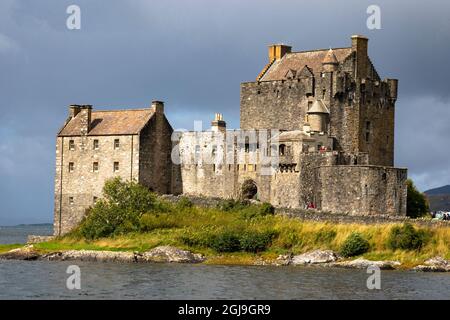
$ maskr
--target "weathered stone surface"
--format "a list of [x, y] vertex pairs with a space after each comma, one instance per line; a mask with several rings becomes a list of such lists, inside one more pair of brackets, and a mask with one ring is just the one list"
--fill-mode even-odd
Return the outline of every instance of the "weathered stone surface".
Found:
[[42, 256], [42, 259], [53, 261], [68, 261], [72, 260], [83, 261], [108, 262], [136, 262], [136, 258], [134, 253], [130, 252], [121, 252], [105, 251], [83, 250], [69, 250], [71, 251], [57, 252], [53, 253]]
[[304, 254], [298, 255], [292, 257], [291, 264], [296, 265], [315, 264], [319, 264], [335, 262], [336, 261], [340, 258], [338, 254], [331, 250], [313, 250], [315, 251], [308, 252]]
[[348, 268], [365, 269], [371, 266], [376, 266], [383, 270], [391, 270], [401, 265], [401, 263], [397, 261], [373, 261], [361, 258], [355, 259], [357, 260], [339, 262], [331, 263], [330, 266]]
[[27, 238], [27, 244], [34, 244], [43, 242], [47, 242], [52, 240], [56, 237], [52, 236], [45, 236], [33, 235], [29, 235]]
[[182, 250], [172, 246], [160, 246], [148, 251], [137, 257], [137, 262], [147, 262], [166, 263], [170, 263], [174, 262], [179, 263], [197, 263], [202, 262], [205, 260], [204, 256], [190, 252], [191, 251]]
[[34, 249], [33, 245], [28, 245], [24, 247], [11, 250], [6, 253], [2, 254], [0, 254], [0, 259], [11, 260], [37, 260], [40, 256], [40, 254]]
[[441, 257], [434, 257], [424, 262], [424, 265], [420, 265], [415, 267], [413, 270], [417, 271], [430, 272], [450, 272], [450, 261], [446, 260]]
[[287, 255], [282, 255], [278, 256], [274, 263], [274, 265], [281, 266], [285, 266], [291, 264], [293, 256], [293, 254], [285, 254]]

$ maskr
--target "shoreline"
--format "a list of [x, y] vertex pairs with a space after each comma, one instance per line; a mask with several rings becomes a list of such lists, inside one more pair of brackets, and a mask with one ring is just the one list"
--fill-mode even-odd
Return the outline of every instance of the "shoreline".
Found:
[[441, 273], [450, 272], [450, 261], [446, 260], [441, 257], [435, 257], [427, 260], [423, 263], [412, 267], [403, 266], [399, 261], [381, 260], [377, 261], [365, 259], [360, 256], [349, 259], [344, 258], [332, 250], [314, 250], [298, 255], [280, 255], [274, 259], [266, 259], [262, 255], [236, 254], [206, 256], [171, 246], [159, 246], [148, 251], [143, 252], [97, 250], [71, 250], [45, 251], [37, 249], [32, 245], [26, 245], [4, 252], [0, 252], [0, 260], [31, 261], [81, 261], [101, 263], [128, 263], [132, 264], [139, 263], [174, 263], [225, 266], [239, 266], [310, 267], [356, 269], [366, 269], [370, 267], [377, 267], [381, 270], [427, 272], [437, 272]]

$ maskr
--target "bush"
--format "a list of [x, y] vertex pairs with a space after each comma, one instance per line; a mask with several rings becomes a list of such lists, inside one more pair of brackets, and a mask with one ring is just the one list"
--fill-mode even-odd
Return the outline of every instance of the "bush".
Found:
[[243, 251], [254, 253], [260, 252], [266, 250], [271, 243], [276, 234], [274, 231], [268, 231], [264, 232], [247, 232], [241, 235], [240, 242], [240, 249]]
[[241, 248], [239, 236], [235, 232], [229, 231], [225, 231], [221, 233], [216, 235], [215, 235], [210, 238], [208, 246], [218, 252], [233, 252], [240, 251]]
[[99, 200], [93, 207], [88, 210], [86, 215], [78, 229], [78, 233], [87, 239], [95, 239], [129, 232], [138, 231], [140, 224], [140, 219], [143, 214], [154, 209], [156, 198], [147, 188], [133, 181], [129, 182], [123, 182], [119, 177], [106, 182], [103, 189], [104, 199]]
[[192, 202], [189, 198], [185, 197], [181, 197], [179, 201], [178, 201], [176, 205], [178, 209], [184, 209], [193, 207], [193, 203]]
[[244, 209], [248, 207], [248, 202], [244, 201], [240, 201], [232, 199], [225, 199], [227, 200], [222, 200], [217, 204], [216, 208], [219, 210], [228, 212], [231, 211], [236, 211]]
[[425, 195], [417, 190], [412, 180], [408, 179], [407, 182], [407, 216], [414, 218], [422, 217], [426, 215], [429, 211], [429, 206], [428, 201]]
[[428, 236], [426, 232], [422, 230], [416, 230], [410, 223], [406, 223], [402, 226], [396, 226], [391, 229], [387, 244], [388, 247], [393, 250], [401, 249], [404, 250], [418, 250], [427, 242]]
[[275, 210], [273, 206], [269, 203], [264, 203], [262, 204], [256, 204], [248, 206], [245, 208], [240, 210], [243, 217], [249, 219], [255, 218], [256, 217], [260, 217], [268, 215], [273, 215]]
[[144, 214], [140, 219], [140, 225], [139, 229], [143, 232], [148, 232], [152, 231], [156, 229], [175, 228], [179, 226], [175, 218], [170, 214], [162, 214], [158, 215], [152, 214]]
[[351, 257], [359, 255], [366, 253], [369, 249], [370, 247], [369, 242], [365, 239], [364, 239], [362, 235], [358, 233], [351, 233], [344, 242], [341, 247], [340, 253], [345, 257]]

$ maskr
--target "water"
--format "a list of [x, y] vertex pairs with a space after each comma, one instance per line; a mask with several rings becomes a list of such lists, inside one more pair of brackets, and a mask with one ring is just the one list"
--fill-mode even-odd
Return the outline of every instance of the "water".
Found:
[[0, 226], [0, 244], [9, 244], [26, 243], [28, 235], [53, 235], [53, 225], [49, 224], [40, 224], [38, 225], [23, 225], [7, 227], [3, 226]]
[[[450, 299], [450, 275], [437, 273], [420, 273], [400, 271], [381, 271], [381, 290], [369, 290], [366, 286], [368, 274], [363, 270], [333, 269], [314, 267], [222, 266], [163, 264], [138, 264], [34, 261], [30, 262], [18, 261], [0, 261], [0, 299]], [[77, 264], [81, 270], [81, 290], [70, 291], [66, 288], [67, 266]], [[11, 228], [6, 234], [2, 228], [0, 243], [5, 239], [19, 239], [27, 227], [21, 226], [16, 238], [11, 235]]]

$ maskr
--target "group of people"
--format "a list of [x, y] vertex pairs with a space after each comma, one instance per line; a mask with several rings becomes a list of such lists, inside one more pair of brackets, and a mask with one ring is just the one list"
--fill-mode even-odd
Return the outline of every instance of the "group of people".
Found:
[[432, 217], [433, 219], [442, 220], [450, 220], [450, 212], [438, 211], [436, 212], [432, 212]]

